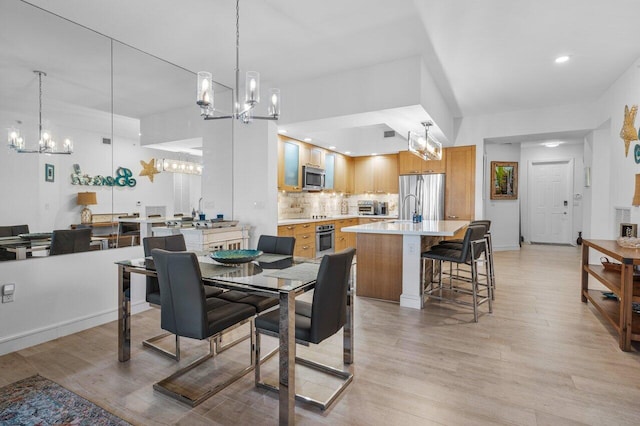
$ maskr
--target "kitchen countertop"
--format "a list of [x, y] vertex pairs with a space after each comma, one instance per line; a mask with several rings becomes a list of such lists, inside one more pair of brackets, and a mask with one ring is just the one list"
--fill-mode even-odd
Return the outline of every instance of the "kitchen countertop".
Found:
[[397, 215], [336, 215], [331, 217], [321, 218], [312, 218], [290, 219], [284, 219], [278, 221], [278, 226], [285, 225], [290, 225], [306, 223], [321, 222], [344, 219], [360, 218], [371, 219], [386, 219], [390, 220], [399, 218]]
[[408, 220], [391, 220], [387, 221], [346, 227], [341, 228], [343, 232], [365, 233], [376, 234], [418, 235], [423, 236], [452, 236], [461, 228], [469, 224], [468, 221], [453, 220], [435, 221], [426, 220], [420, 223], [414, 223]]

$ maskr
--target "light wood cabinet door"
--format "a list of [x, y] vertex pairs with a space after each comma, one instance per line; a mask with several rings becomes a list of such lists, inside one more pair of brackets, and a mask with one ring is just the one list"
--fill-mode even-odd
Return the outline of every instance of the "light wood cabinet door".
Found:
[[423, 169], [422, 167], [423, 174], [431, 174], [446, 173], [446, 149], [442, 149], [442, 160], [423, 160]]
[[325, 152], [323, 149], [316, 147], [311, 146], [309, 149], [309, 157], [306, 163], [302, 164], [308, 164], [314, 167], [320, 168], [324, 168], [325, 166], [324, 160]]
[[373, 162], [372, 161], [373, 157], [365, 156], [367, 157], [356, 157], [354, 160], [354, 169], [355, 173], [354, 184], [354, 192], [359, 194], [362, 193], [370, 193], [374, 192]]
[[373, 157], [374, 193], [398, 193], [399, 189], [398, 158], [396, 154], [391, 154], [389, 155], [381, 155]]
[[408, 151], [400, 151], [398, 154], [398, 164], [399, 174], [403, 175], [422, 174], [423, 170], [423, 166], [424, 160], [421, 158]]
[[475, 165], [476, 161], [475, 146], [461, 146], [457, 147], [446, 148], [446, 173], [445, 196], [445, 219], [469, 220], [473, 220], [475, 209]]
[[335, 153], [334, 187], [336, 192], [353, 193], [354, 189], [353, 185], [354, 167], [354, 158]]

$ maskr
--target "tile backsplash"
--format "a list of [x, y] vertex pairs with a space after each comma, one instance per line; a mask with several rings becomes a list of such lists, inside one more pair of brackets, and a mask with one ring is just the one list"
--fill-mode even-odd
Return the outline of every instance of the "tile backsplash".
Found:
[[333, 194], [318, 192], [278, 192], [278, 219], [304, 219], [319, 215], [323, 215], [329, 217], [344, 214], [356, 215], [358, 212], [357, 201], [363, 199], [370, 199], [387, 202], [389, 206], [389, 215], [397, 215], [398, 209], [398, 194], [383, 195], [371, 194], [347, 195]]

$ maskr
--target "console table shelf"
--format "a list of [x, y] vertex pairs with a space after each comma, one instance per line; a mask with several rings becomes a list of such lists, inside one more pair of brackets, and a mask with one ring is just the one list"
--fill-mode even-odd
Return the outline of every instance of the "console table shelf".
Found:
[[[631, 350], [631, 341], [640, 341], [640, 314], [634, 313], [632, 309], [632, 302], [640, 302], [640, 281], [634, 281], [634, 265], [640, 265], [640, 249], [622, 248], [613, 240], [584, 240], [582, 251], [582, 279], [581, 300], [585, 302], [590, 301], [598, 311], [612, 324], [619, 336], [619, 345], [622, 350], [627, 351]], [[589, 249], [599, 252], [621, 263], [621, 272], [606, 270], [601, 266], [589, 265]], [[618, 300], [603, 297], [602, 292], [598, 290], [589, 289], [589, 276], [594, 278], [617, 296]]]

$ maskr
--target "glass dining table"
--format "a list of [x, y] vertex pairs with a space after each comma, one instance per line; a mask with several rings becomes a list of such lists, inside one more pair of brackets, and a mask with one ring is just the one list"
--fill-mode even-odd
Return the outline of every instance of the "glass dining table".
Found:
[[[319, 267], [318, 261], [265, 253], [253, 262], [234, 265], [224, 265], [216, 262], [207, 255], [198, 256], [204, 284], [278, 298], [280, 311], [279, 335], [279, 424], [295, 424], [295, 366], [296, 352], [295, 329], [295, 297], [314, 288]], [[151, 257], [115, 262], [118, 266], [118, 300], [119, 306], [118, 329], [118, 358], [121, 363], [130, 360], [131, 340], [130, 295], [131, 273], [152, 276], [157, 276]], [[343, 362], [348, 365], [353, 364], [353, 296], [351, 288], [348, 293], [346, 323], [343, 330]]]

